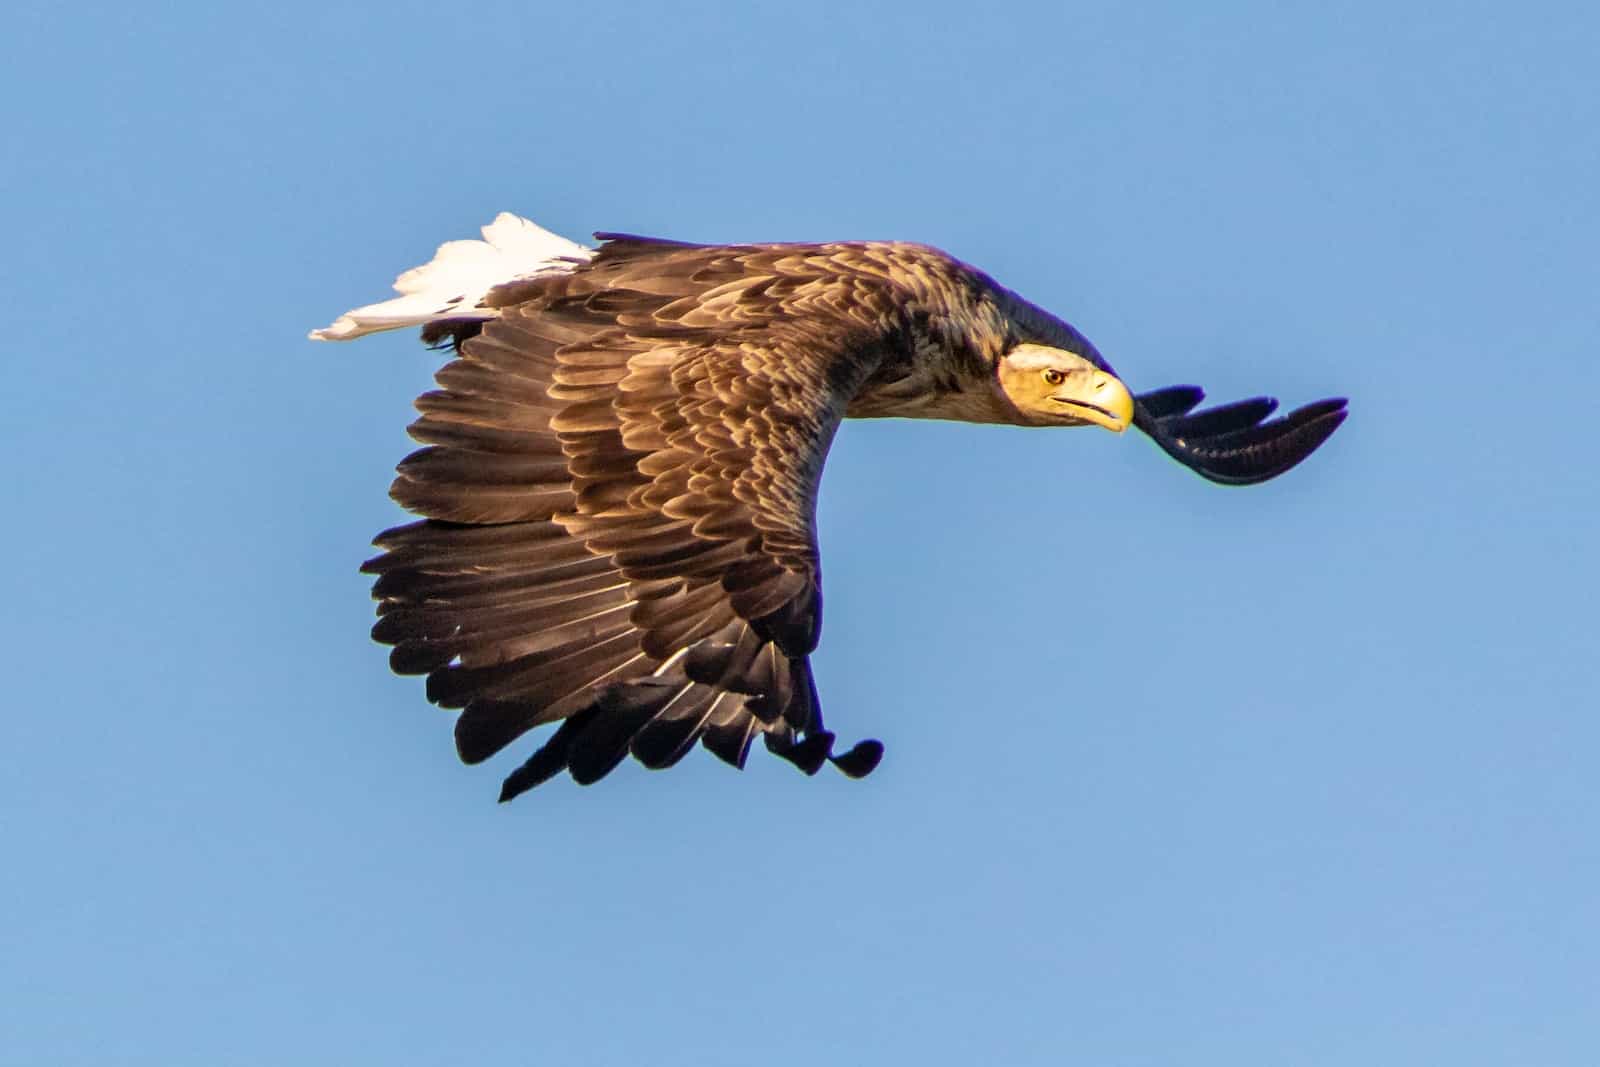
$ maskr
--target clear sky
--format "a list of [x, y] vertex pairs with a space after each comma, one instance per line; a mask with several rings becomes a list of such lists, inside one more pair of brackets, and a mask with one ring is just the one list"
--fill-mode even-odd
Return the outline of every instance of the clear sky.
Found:
[[[23, 4], [0, 42], [7, 331], [0, 639], [11, 665], [0, 743], [0, 1062], [24, 1064], [609, 1064], [1594, 1065], [1600, 1045], [1600, 841], [1596, 398], [1600, 396], [1600, 19], [1588, 3], [322, 4], [262, 5]], [[820, 507], [829, 614], [817, 668], [832, 728], [888, 744], [874, 778], [804, 777], [758, 750], [742, 775], [699, 752], [666, 774], [628, 764], [589, 790], [560, 779], [507, 807], [494, 804], [500, 779], [532, 745], [474, 769], [456, 763], [449, 720], [369, 642], [368, 538], [401, 518], [385, 493], [416, 395], [439, 360], [405, 335], [318, 346], [304, 332], [387, 292], [392, 276], [509, 208], [574, 238], [605, 228], [702, 241], [895, 237], [941, 245], [1079, 326], [1137, 390], [1197, 381], [1219, 398], [1351, 396], [1351, 420], [1310, 462], [1269, 486], [1230, 491], [1196, 479], [1139, 436], [887, 422], [848, 425], [836, 441]]]

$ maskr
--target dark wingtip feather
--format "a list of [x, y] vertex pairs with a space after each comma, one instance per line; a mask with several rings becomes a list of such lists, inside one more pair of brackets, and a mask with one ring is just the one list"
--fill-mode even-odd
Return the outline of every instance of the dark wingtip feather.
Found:
[[635, 736], [685, 686], [681, 680], [648, 677], [625, 683], [614, 683], [605, 687], [595, 702], [593, 719], [575, 739], [568, 754], [568, 764], [571, 775], [580, 785], [590, 785], [605, 777], [624, 759]]
[[1263, 429], [1273, 428], [1277, 431], [1264, 443], [1250, 445], [1242, 450], [1243, 468], [1237, 484], [1257, 484], [1286, 472], [1305, 460], [1333, 434], [1349, 415], [1343, 398], [1320, 401], [1297, 409], [1279, 422], [1264, 424]]
[[[456, 720], [453, 733], [459, 759], [470, 766], [484, 761], [496, 754], [531, 728], [529, 707], [515, 702], [505, 702], [488, 699], [470, 700]], [[570, 738], [570, 731], [563, 735], [559, 729], [546, 746], [560, 737], [564, 745]]]
[[1162, 420], [1164, 429], [1175, 437], [1209, 437], [1258, 426], [1278, 408], [1278, 400], [1270, 397], [1257, 397], [1211, 408], [1195, 414], [1178, 417], [1169, 416]]
[[504, 780], [498, 801], [504, 803], [554, 777], [566, 768], [573, 741], [592, 713], [581, 713], [562, 722], [555, 732], [529, 759]]
[[879, 741], [870, 739], [859, 742], [849, 751], [841, 755], [828, 757], [837, 769], [851, 779], [864, 778], [875, 770], [881, 761], [884, 753], [884, 745]]
[[775, 734], [766, 734], [767, 747], [773, 754], [790, 762], [808, 776], [815, 775], [830, 758], [835, 735], [827, 731], [814, 731], [796, 743], [786, 743]]
[[1269, 480], [1298, 465], [1330, 437], [1348, 415], [1346, 398], [1330, 398], [1305, 405], [1280, 418], [1263, 421], [1276, 407], [1276, 401], [1263, 397], [1224, 405], [1194, 414], [1176, 412], [1172, 403], [1164, 401], [1153, 409], [1141, 397], [1135, 420], [1136, 425], [1155, 440], [1169, 455], [1211, 481], [1231, 485], [1250, 485]]
[[391, 669], [398, 675], [422, 675], [447, 666], [454, 656], [452, 650], [426, 641], [407, 640], [397, 644], [391, 651], [389, 658]]
[[756, 720], [752, 717], [742, 717], [729, 724], [708, 726], [701, 737], [702, 746], [724, 762], [740, 770], [744, 768], [756, 730]]
[[1349, 402], [1347, 397], [1333, 397], [1310, 403], [1302, 406], [1291, 413], [1290, 418], [1305, 417], [1311, 417], [1339, 411], [1347, 411]]
[[700, 716], [687, 716], [680, 719], [657, 718], [649, 722], [634, 735], [629, 746], [632, 755], [642, 764], [651, 770], [661, 770], [673, 766], [691, 750], [703, 724]]
[[1139, 405], [1154, 419], [1166, 418], [1187, 413], [1204, 400], [1206, 394], [1200, 387], [1189, 385], [1181, 385], [1161, 389], [1139, 395], [1136, 399]]
[[688, 679], [703, 684], [716, 685], [724, 674], [737, 648], [735, 644], [708, 640], [699, 641], [689, 649], [684, 658], [683, 669]]
[[498, 798], [499, 803], [506, 803], [545, 782], [560, 772], [563, 766], [552, 766], [536, 754], [532, 757], [504, 780]]

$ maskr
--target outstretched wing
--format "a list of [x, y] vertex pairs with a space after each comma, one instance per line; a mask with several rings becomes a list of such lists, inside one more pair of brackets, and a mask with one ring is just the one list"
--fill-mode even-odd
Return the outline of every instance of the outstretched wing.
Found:
[[[1274, 398], [1259, 397], [1202, 410], [1194, 410], [1205, 398], [1205, 392], [1197, 386], [1179, 385], [1136, 395], [1134, 424], [1153, 439], [1170, 456], [1214, 483], [1244, 486], [1265, 481], [1289, 470], [1314, 452], [1347, 417], [1345, 398], [1330, 398], [1306, 405], [1276, 419], [1268, 419], [1279, 404]], [[1020, 329], [1022, 338], [1048, 344], [1088, 357], [1109, 373], [1118, 373], [1083, 335], [1069, 324], [1011, 292], [1002, 290], [998, 296], [1008, 316]]]
[[504, 783], [505, 800], [566, 769], [582, 784], [605, 776], [629, 751], [649, 767], [671, 766], [698, 740], [723, 759], [741, 766], [755, 734], [810, 773], [831, 757], [847, 774], [866, 774], [882, 753], [874, 741], [834, 758], [807, 659], [819, 639], [822, 597], [813, 510], [826, 452], [853, 390], [874, 367], [868, 291], [834, 277], [818, 259], [755, 248], [708, 248], [618, 238], [574, 273], [521, 282], [500, 294], [500, 317], [456, 332], [459, 356], [436, 375], [441, 389], [421, 396], [411, 434], [426, 446], [402, 462], [392, 495], [426, 520], [380, 534], [381, 555], [368, 563], [380, 615], [373, 637], [390, 645], [396, 671], [428, 675], [429, 699], [460, 712], [455, 737], [463, 760], [484, 760], [536, 725], [561, 722], [544, 746]]
[[1255, 484], [1282, 474], [1309, 456], [1338, 428], [1348, 414], [1345, 398], [1331, 398], [1306, 405], [1276, 419], [1267, 418], [1279, 407], [1275, 398], [1259, 397], [1194, 412], [1206, 395], [1196, 386], [1175, 386], [1136, 396], [1135, 425], [1155, 440], [1171, 457], [1215, 483], [1235, 485]]

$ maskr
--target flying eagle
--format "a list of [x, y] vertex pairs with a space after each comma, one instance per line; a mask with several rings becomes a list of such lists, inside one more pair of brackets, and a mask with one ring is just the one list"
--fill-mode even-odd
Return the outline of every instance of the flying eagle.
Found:
[[1316, 449], [1345, 419], [1345, 400], [1326, 399], [1267, 422], [1277, 401], [1260, 397], [1195, 412], [1204, 392], [1182, 385], [1134, 396], [1091, 344], [1073, 328], [943, 251], [900, 242], [703, 245], [601, 232], [597, 249], [572, 243], [511, 214], [500, 214], [477, 241], [454, 241], [394, 283], [400, 298], [352, 310], [310, 337], [338, 341], [397, 327], [420, 326], [425, 341], [454, 351], [408, 429], [423, 446], [400, 463], [391, 496], [423, 519], [381, 533], [364, 571], [375, 575], [376, 640], [389, 646], [396, 673], [426, 675], [429, 700], [460, 712], [453, 732], [463, 761], [482, 762], [537, 725], [559, 723], [540, 748], [503, 783], [505, 801], [566, 770], [582, 785], [601, 779], [630, 752], [649, 768], [671, 767], [697, 742], [737, 767], [759, 733], [770, 750], [812, 775], [828, 760], [852, 778], [870, 773], [883, 754], [877, 740], [838, 753], [823, 721], [809, 657], [819, 642], [822, 598], [814, 506], [827, 452], [842, 418], [895, 416], [1031, 426], [1138, 427], [1177, 461], [1216, 483], [1247, 485], [1282, 474]]

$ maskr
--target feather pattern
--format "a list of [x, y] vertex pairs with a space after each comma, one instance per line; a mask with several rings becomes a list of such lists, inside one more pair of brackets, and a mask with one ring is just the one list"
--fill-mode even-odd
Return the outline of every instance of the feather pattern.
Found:
[[[455, 353], [417, 403], [410, 435], [422, 446], [399, 464], [391, 495], [422, 519], [378, 535], [379, 554], [365, 564], [379, 609], [372, 637], [390, 646], [395, 671], [426, 675], [429, 700], [460, 711], [454, 736], [464, 761], [483, 761], [542, 723], [559, 724], [541, 747], [504, 782], [504, 801], [566, 770], [583, 785], [603, 777], [630, 753], [652, 769], [674, 765], [695, 743], [741, 767], [755, 737], [809, 775], [829, 761], [854, 778], [871, 772], [883, 751], [875, 740], [835, 755], [808, 660], [820, 637], [822, 598], [814, 509], [827, 451], [843, 417], [903, 416], [1017, 422], [993, 389], [996, 361], [1020, 342], [1061, 348], [1112, 370], [1076, 330], [938, 250], [902, 243], [702, 246], [610, 233], [591, 251], [504, 214], [475, 242], [447, 243], [430, 264], [400, 276], [400, 299], [352, 311], [312, 337], [335, 340], [410, 324]], [[1269, 421], [1277, 403], [1264, 397], [1196, 412], [1204, 392], [1182, 385], [1137, 397], [1133, 421], [1173, 457], [1213, 480], [1242, 485], [1286, 471], [1322, 443], [1344, 417], [1343, 401], [1325, 401]]]

